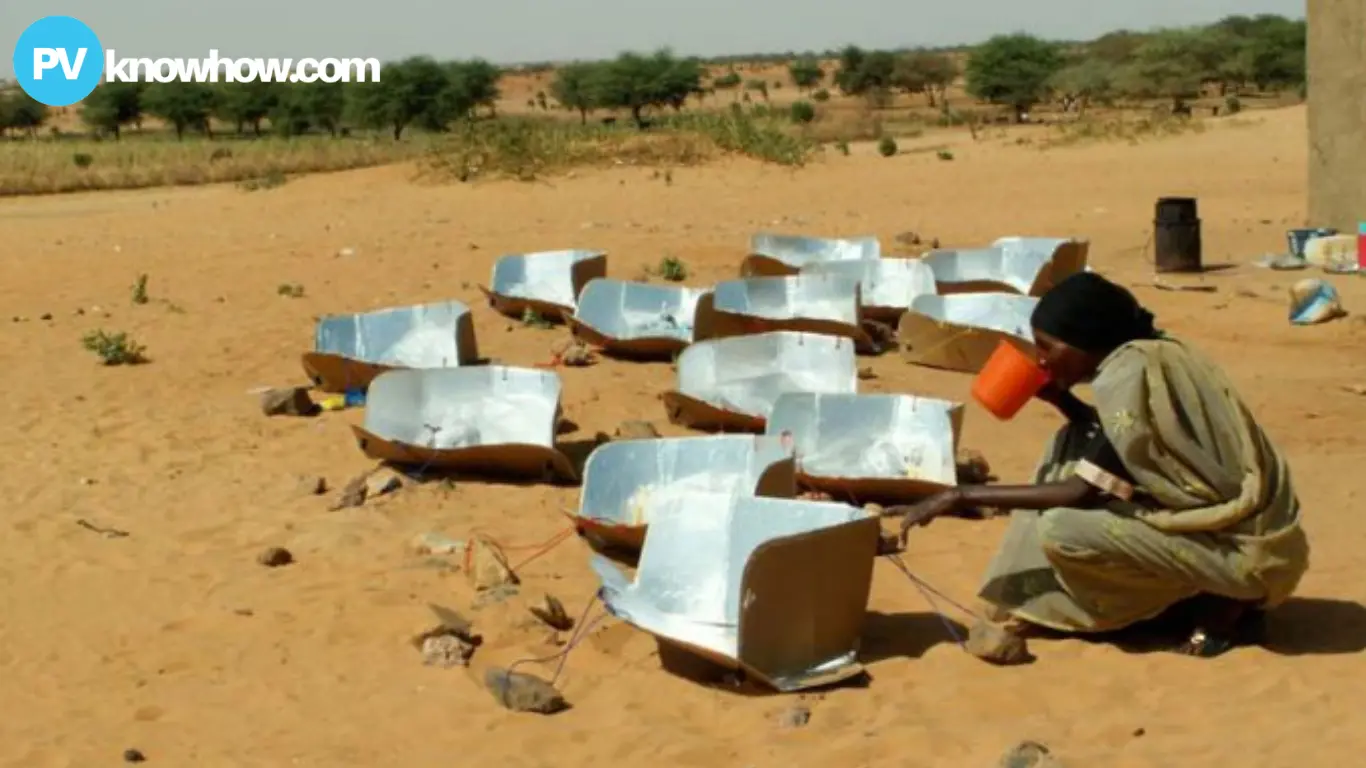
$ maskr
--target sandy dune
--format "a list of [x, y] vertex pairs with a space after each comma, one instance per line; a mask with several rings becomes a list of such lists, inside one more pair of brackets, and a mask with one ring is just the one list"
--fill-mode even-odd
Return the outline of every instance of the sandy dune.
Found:
[[[1366, 706], [1366, 609], [1366, 523], [1358, 518], [1366, 398], [1343, 388], [1366, 383], [1366, 326], [1355, 317], [1308, 329], [1288, 325], [1285, 291], [1297, 276], [1250, 267], [1305, 216], [1305, 112], [1291, 108], [1163, 142], [1050, 149], [962, 138], [954, 163], [920, 152], [883, 160], [866, 149], [795, 172], [743, 162], [674, 171], [672, 186], [637, 168], [581, 173], [573, 180], [440, 186], [413, 183], [406, 167], [298, 179], [277, 190], [249, 193], [230, 187], [74, 196], [1, 202], [0, 314], [6, 374], [0, 496], [9, 502], [0, 537], [0, 763], [19, 766], [112, 765], [126, 747], [142, 749], [152, 765], [855, 766], [986, 766], [1018, 739], [1039, 739], [1074, 766], [1348, 766], [1366, 745], [1366, 732], [1351, 724]], [[462, 485], [410, 489], [378, 503], [338, 513], [294, 487], [297, 474], [324, 474], [335, 488], [368, 466], [346, 429], [358, 413], [264, 420], [247, 389], [298, 382], [315, 315], [453, 297], [474, 305], [483, 352], [516, 365], [543, 362], [562, 332], [515, 328], [480, 304], [477, 287], [500, 252], [569, 247], [607, 248], [612, 274], [629, 278], [669, 253], [692, 265], [698, 285], [733, 275], [750, 233], [761, 228], [830, 235], [916, 231], [949, 244], [976, 245], [1006, 234], [1090, 236], [1094, 264], [1134, 286], [1168, 329], [1197, 341], [1225, 366], [1293, 463], [1315, 552], [1300, 598], [1276, 615], [1270, 645], [1206, 662], [1079, 641], [1036, 642], [1037, 664], [993, 669], [956, 650], [923, 596], [888, 564], [878, 564], [866, 645], [872, 685], [809, 697], [810, 725], [789, 731], [776, 722], [792, 698], [741, 696], [664, 674], [650, 638], [611, 622], [572, 653], [561, 687], [576, 708], [553, 718], [508, 715], [465, 673], [424, 667], [406, 639], [427, 626], [427, 600], [468, 610], [473, 597], [463, 575], [434, 569], [406, 551], [410, 538], [431, 530], [462, 538], [478, 527], [513, 545], [531, 547], [562, 532], [576, 490]], [[669, 383], [668, 367], [612, 363], [563, 371], [566, 414], [587, 438], [628, 418], [664, 420], [655, 394]], [[1199, 195], [1208, 263], [1234, 266], [1205, 276], [1215, 294], [1154, 291], [1145, 251], [1156, 196]], [[906, 556], [914, 572], [954, 597], [969, 599], [1004, 523], [943, 521], [916, 535]], [[1004, 479], [1023, 479], [1058, 417], [1037, 407], [1003, 425], [970, 404], [964, 444], [983, 449]], [[523, 568], [524, 599], [551, 591], [577, 616], [595, 589], [583, 544], [572, 538]], [[518, 599], [470, 613], [488, 639], [481, 663], [504, 663], [553, 651]], [[879, 377], [863, 389], [967, 398], [968, 377], [910, 367], [893, 354], [871, 362]], [[148, 346], [152, 365], [104, 370], [78, 343], [83, 332], [96, 327], [130, 331]], [[255, 554], [274, 544], [292, 549], [299, 562], [279, 570], [259, 567]], [[1348, 308], [1366, 312], [1366, 279], [1336, 278]], [[149, 273], [151, 304], [132, 306], [128, 288], [138, 273]], [[78, 518], [132, 534], [108, 539], [75, 524]], [[279, 283], [303, 283], [304, 299], [277, 296]]]

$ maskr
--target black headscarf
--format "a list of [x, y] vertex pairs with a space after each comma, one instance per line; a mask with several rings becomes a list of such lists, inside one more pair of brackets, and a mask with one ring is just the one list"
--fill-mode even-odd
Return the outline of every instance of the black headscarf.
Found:
[[1042, 296], [1031, 316], [1031, 326], [1077, 349], [1090, 353], [1104, 355], [1131, 341], [1156, 338], [1159, 334], [1154, 324], [1154, 316], [1140, 304], [1129, 290], [1092, 272], [1080, 272], [1065, 278]]

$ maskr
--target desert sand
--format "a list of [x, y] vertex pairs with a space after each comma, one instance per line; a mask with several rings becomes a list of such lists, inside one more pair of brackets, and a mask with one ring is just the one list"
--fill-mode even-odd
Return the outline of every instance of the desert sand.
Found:
[[[0, 763], [19, 766], [107, 766], [135, 747], [154, 765], [181, 766], [989, 766], [1015, 741], [1035, 738], [1071, 766], [1347, 766], [1366, 748], [1366, 732], [1353, 725], [1365, 707], [1366, 522], [1358, 518], [1366, 398], [1348, 389], [1366, 383], [1366, 326], [1355, 316], [1308, 328], [1288, 324], [1286, 289], [1305, 273], [1273, 273], [1250, 262], [1284, 247], [1284, 230], [1304, 223], [1307, 148], [1302, 107], [1215, 122], [1206, 132], [1138, 144], [1087, 144], [1041, 151], [1012, 133], [978, 142], [952, 133], [955, 162], [917, 151], [884, 160], [864, 145], [797, 171], [739, 161], [674, 171], [668, 185], [647, 168], [619, 167], [534, 183], [438, 184], [414, 180], [414, 168], [392, 167], [296, 179], [276, 190], [248, 193], [232, 186], [0, 200], [0, 308], [6, 378], [0, 495], [7, 503], [0, 543]], [[1034, 665], [994, 669], [958, 650], [921, 594], [889, 564], [878, 562], [864, 648], [871, 684], [804, 696], [744, 696], [666, 674], [648, 635], [609, 620], [570, 655], [560, 686], [574, 709], [551, 717], [507, 713], [466, 672], [424, 666], [408, 638], [430, 625], [427, 601], [466, 611], [486, 638], [480, 666], [554, 652], [525, 605], [549, 591], [577, 617], [595, 590], [586, 544], [572, 537], [522, 568], [523, 595], [476, 611], [468, 581], [409, 552], [409, 541], [429, 530], [462, 539], [478, 528], [513, 546], [532, 547], [563, 532], [577, 489], [461, 484], [417, 486], [343, 512], [296, 488], [298, 475], [324, 475], [335, 489], [370, 466], [348, 431], [360, 411], [266, 420], [248, 389], [306, 383], [299, 364], [317, 315], [452, 298], [474, 306], [481, 351], [515, 366], [544, 362], [565, 331], [524, 328], [488, 310], [477, 291], [500, 253], [574, 247], [607, 249], [610, 274], [630, 279], [668, 253], [687, 262], [697, 286], [733, 276], [754, 230], [837, 236], [915, 231], [946, 245], [980, 245], [1006, 234], [1090, 237], [1093, 266], [1134, 288], [1168, 330], [1193, 340], [1224, 365], [1294, 468], [1314, 555], [1297, 599], [1272, 615], [1269, 644], [1205, 661], [1078, 640], [1033, 642]], [[627, 419], [649, 419], [673, 435], [656, 395], [672, 382], [669, 366], [611, 362], [562, 371], [565, 411], [584, 440]], [[941, 521], [914, 534], [905, 557], [914, 573], [960, 601], [970, 602], [1005, 521]], [[1199, 196], [1207, 265], [1230, 265], [1194, 279], [1217, 287], [1214, 293], [1156, 291], [1148, 254], [1154, 198], [1174, 193]], [[983, 451], [1004, 481], [1024, 481], [1059, 417], [1039, 406], [1004, 424], [969, 403], [963, 445]], [[892, 354], [865, 361], [878, 375], [861, 389], [968, 399], [969, 376], [913, 367]], [[149, 347], [150, 365], [106, 369], [79, 344], [84, 332], [126, 329]], [[1366, 278], [1333, 277], [1349, 310], [1366, 311]], [[270, 570], [255, 559], [269, 545], [290, 548], [298, 562]], [[778, 715], [800, 701], [812, 710], [806, 728], [782, 728]], [[148, 273], [149, 304], [132, 305], [128, 293], [138, 273]], [[77, 525], [78, 519], [130, 533], [113, 539]], [[306, 286], [303, 299], [276, 295], [283, 282]]]

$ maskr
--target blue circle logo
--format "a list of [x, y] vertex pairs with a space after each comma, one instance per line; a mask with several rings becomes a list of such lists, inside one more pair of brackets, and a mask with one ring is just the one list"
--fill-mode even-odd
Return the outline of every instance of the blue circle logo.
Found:
[[93, 31], [80, 20], [66, 16], [49, 16], [32, 23], [19, 37], [13, 54], [13, 66], [19, 86], [33, 99], [48, 106], [61, 107], [72, 105], [86, 98], [100, 82], [104, 68], [104, 54], [101, 42]]

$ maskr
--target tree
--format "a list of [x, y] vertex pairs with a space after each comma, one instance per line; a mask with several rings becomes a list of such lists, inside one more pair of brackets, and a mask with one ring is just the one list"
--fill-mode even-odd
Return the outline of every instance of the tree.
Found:
[[346, 103], [346, 92], [342, 83], [319, 83], [297, 83], [281, 84], [277, 100], [269, 117], [273, 129], [286, 136], [297, 136], [314, 129], [324, 131], [335, 138], [341, 130]]
[[37, 101], [20, 89], [15, 88], [0, 92], [0, 135], [12, 130], [24, 131], [32, 135], [47, 119], [49, 112], [48, 107]]
[[603, 64], [597, 90], [600, 107], [629, 110], [638, 128], [647, 127], [644, 115], [645, 109], [672, 106], [680, 109], [688, 97], [701, 91], [700, 81], [701, 71], [700, 63], [694, 59], [677, 59], [668, 49], [662, 49], [649, 56], [631, 52], [623, 53], [609, 63]]
[[440, 129], [449, 123], [454, 102], [451, 77], [446, 69], [429, 57], [413, 57], [385, 67], [383, 81], [356, 84], [353, 91], [352, 108], [358, 121], [367, 126], [388, 128], [397, 142], [410, 124], [419, 123], [428, 128]]
[[143, 112], [142, 104], [144, 87], [142, 83], [109, 82], [99, 84], [91, 94], [82, 102], [81, 115], [83, 122], [99, 132], [111, 134], [116, 140], [120, 139], [122, 128], [127, 125], [140, 123]]
[[224, 83], [218, 86], [214, 108], [214, 116], [220, 120], [234, 125], [240, 135], [248, 125], [252, 127], [253, 133], [259, 136], [261, 132], [261, 124], [274, 108], [280, 96], [282, 84], [258, 80], [244, 83]]
[[1209, 52], [1214, 49], [1204, 38], [1203, 30], [1167, 30], [1153, 36], [1136, 50], [1131, 62], [1124, 67], [1117, 79], [1120, 92], [1133, 98], [1166, 98], [1171, 100], [1173, 111], [1179, 111], [1188, 99], [1198, 96], [1204, 83], [1216, 79], [1215, 67], [1218, 63]]
[[195, 82], [171, 82], [149, 84], [144, 94], [145, 111], [171, 125], [174, 129], [178, 140], [182, 140], [186, 129], [195, 129], [211, 134], [209, 119], [215, 105], [215, 92], [209, 85]]
[[481, 106], [490, 108], [490, 113], [496, 115], [496, 103], [501, 94], [498, 85], [502, 72], [498, 67], [482, 59], [476, 59], [465, 62], [461, 62], [448, 65], [448, 75], [453, 82], [453, 87], [462, 93], [462, 97], [472, 102], [473, 109]]
[[882, 51], [867, 52], [856, 46], [848, 46], [840, 54], [840, 67], [834, 78], [835, 84], [847, 95], [866, 95], [872, 92], [889, 90], [895, 86], [894, 77], [896, 66], [896, 58], [890, 52]]
[[802, 58], [790, 63], [788, 68], [790, 77], [794, 85], [803, 93], [821, 84], [825, 78], [825, 73], [818, 60], [811, 58]]
[[1091, 102], [1108, 100], [1114, 94], [1116, 74], [1116, 66], [1102, 59], [1096, 58], [1083, 58], [1065, 67], [1054, 74], [1049, 83], [1049, 88], [1062, 97], [1065, 110], [1070, 111], [1075, 105], [1079, 116], [1083, 116]]
[[601, 72], [601, 65], [593, 62], [576, 62], [562, 67], [557, 71], [555, 79], [550, 85], [550, 93], [556, 101], [565, 108], [578, 111], [581, 117], [581, 123], [586, 124], [587, 116], [599, 106], [599, 96]]
[[1022, 122], [1026, 112], [1046, 96], [1050, 79], [1062, 68], [1064, 62], [1057, 45], [1023, 33], [993, 37], [977, 48], [970, 54], [965, 73], [968, 93], [987, 102], [1010, 106], [1014, 110], [1016, 122]]
[[894, 86], [909, 93], [925, 93], [930, 107], [936, 107], [958, 75], [957, 67], [951, 58], [943, 54], [929, 51], [914, 51], [897, 57], [895, 63], [892, 78]]

